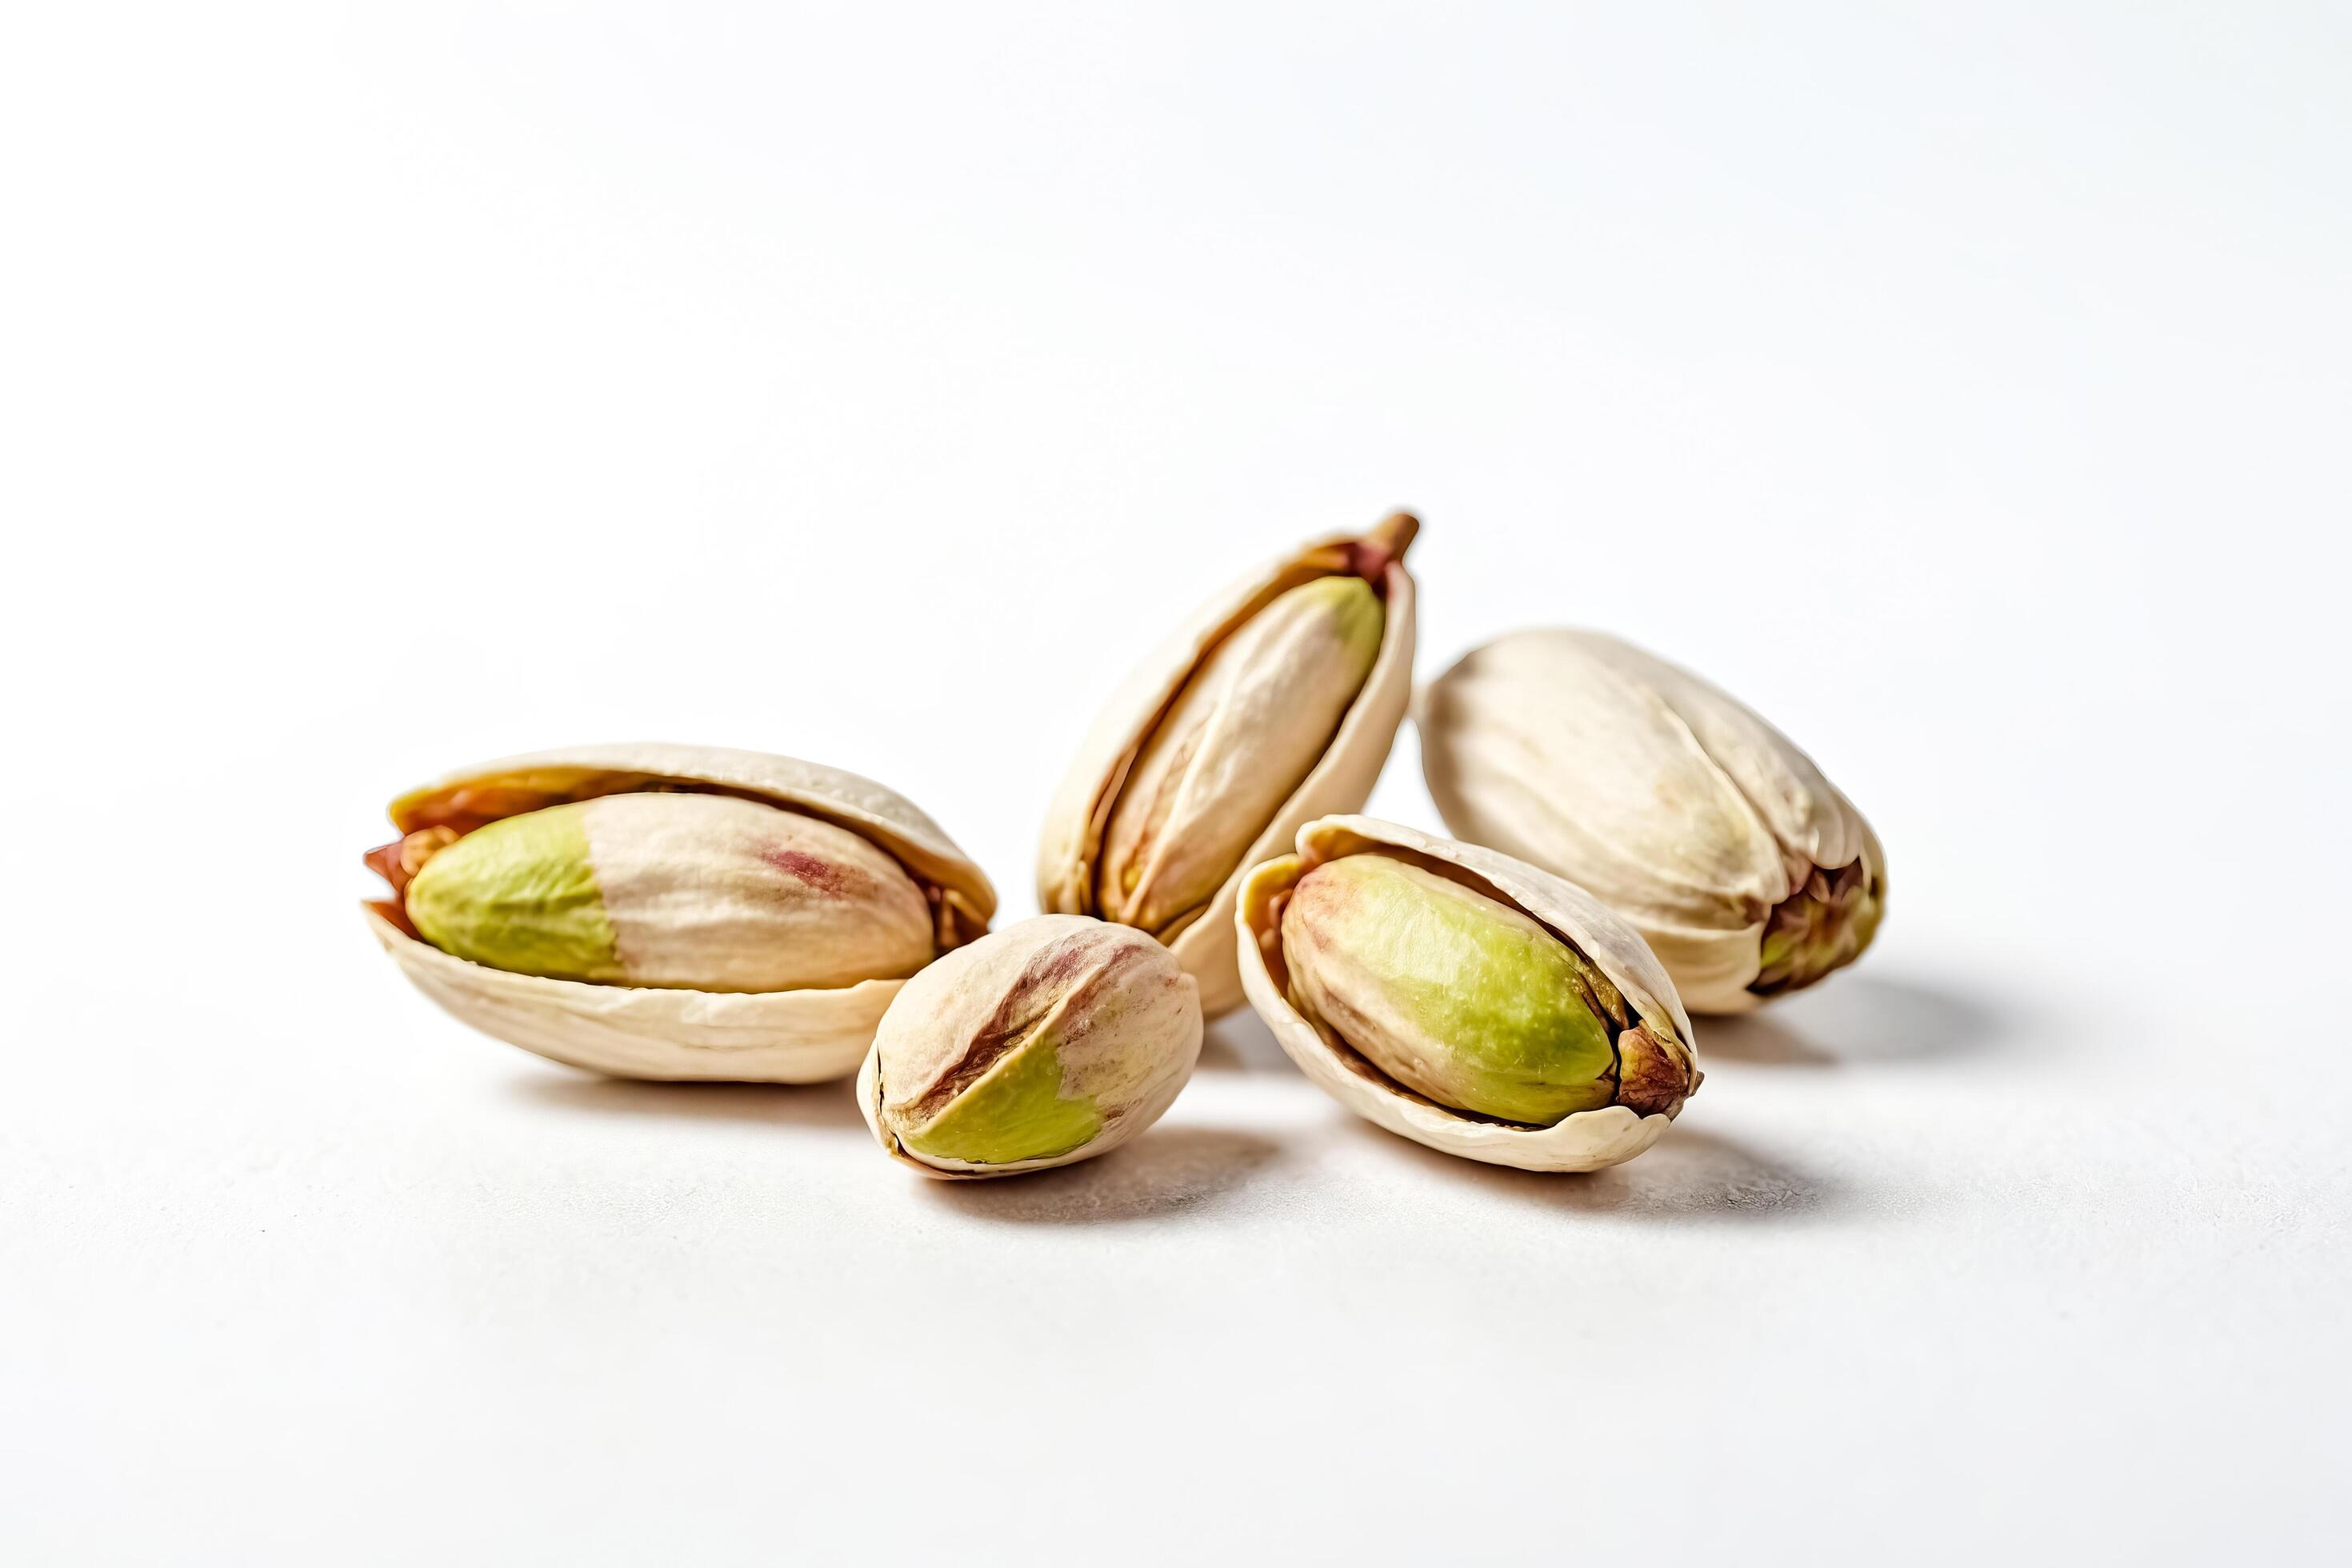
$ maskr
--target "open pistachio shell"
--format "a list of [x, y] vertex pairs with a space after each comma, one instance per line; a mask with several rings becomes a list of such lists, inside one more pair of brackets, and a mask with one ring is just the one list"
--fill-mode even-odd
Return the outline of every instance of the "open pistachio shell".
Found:
[[[488, 1034], [555, 1060], [614, 1076], [673, 1080], [814, 1082], [854, 1072], [903, 978], [876, 978], [844, 985], [772, 991], [722, 991], [547, 978], [467, 962], [417, 938], [397, 904], [373, 904], [367, 912], [373, 933], [414, 984], [456, 1017]], [[898, 794], [858, 775], [794, 759], [745, 751], [648, 743], [571, 748], [467, 767], [400, 796], [390, 805], [391, 821], [405, 836], [444, 827], [463, 834], [496, 821], [557, 805], [639, 792], [712, 793], [778, 807], [845, 828], [897, 862], [929, 905], [936, 952], [958, 947], [985, 933], [995, 909], [994, 890], [983, 874], [928, 816]]]
[[1249, 574], [1207, 605], [1130, 674], [1107, 704], [1079, 751], [1049, 811], [1041, 838], [1037, 875], [1039, 906], [1047, 912], [1105, 916], [1097, 889], [1107, 831], [1139, 755], [1203, 664], [1230, 638], [1284, 595], [1320, 578], [1355, 574], [1370, 580], [1382, 601], [1380, 642], [1370, 668], [1319, 757], [1250, 840], [1234, 868], [1194, 916], [1176, 929], [1156, 931], [1199, 985], [1203, 1013], [1213, 1017], [1241, 1005], [1244, 999], [1236, 966], [1233, 911], [1243, 877], [1258, 861], [1286, 847], [1301, 825], [1328, 813], [1353, 811], [1366, 801], [1385, 763], [1410, 700], [1415, 627], [1415, 584], [1402, 562], [1419, 523], [1401, 511], [1363, 535], [1328, 538]]
[[1576, 886], [1501, 854], [1367, 817], [1338, 815], [1307, 824], [1297, 833], [1296, 852], [1258, 864], [1243, 880], [1234, 916], [1241, 978], [1249, 1000], [1287, 1055], [1309, 1079], [1349, 1110], [1386, 1130], [1436, 1150], [1481, 1162], [1541, 1172], [1589, 1172], [1630, 1160], [1655, 1143], [1679, 1109], [1643, 1115], [1622, 1104], [1569, 1114], [1549, 1127], [1525, 1126], [1460, 1112], [1406, 1089], [1341, 1042], [1329, 1038], [1294, 1006], [1281, 928], [1282, 907], [1292, 889], [1315, 867], [1360, 852], [1395, 852], [1444, 870], [1538, 922], [1582, 953], [1643, 1019], [1669, 1021], [1681, 1046], [1695, 1058], [1690, 1021], [1663, 968], [1633, 928]]

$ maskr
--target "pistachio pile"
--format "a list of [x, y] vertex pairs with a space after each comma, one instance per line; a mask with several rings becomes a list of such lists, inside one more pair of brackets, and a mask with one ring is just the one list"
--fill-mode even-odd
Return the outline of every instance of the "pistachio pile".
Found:
[[1735, 1013], [1819, 982], [1868, 947], [1885, 909], [1885, 858], [1868, 823], [1784, 735], [1718, 689], [1613, 637], [1568, 629], [1517, 632], [1474, 650], [1423, 691], [1415, 711], [1428, 789], [1454, 839], [1360, 816], [1410, 701], [1417, 587], [1402, 562], [1419, 524], [1401, 512], [1365, 533], [1323, 540], [1250, 574], [1193, 615], [1108, 703], [1063, 781], [1038, 847], [1038, 916], [991, 934], [996, 895], [982, 870], [911, 802], [857, 774], [765, 753], [665, 745], [579, 747], [465, 768], [391, 803], [397, 838], [365, 856], [391, 892], [368, 907], [374, 935], [417, 987], [465, 1023], [555, 1060], [622, 1078], [813, 1083], [856, 1074], [858, 1109], [885, 1152], [927, 1176], [958, 1181], [1045, 1170], [1108, 1152], [1148, 1129], [1175, 1100], [1200, 1054], [1204, 1019], [1249, 1002], [1301, 1073], [1351, 1112], [1447, 1154], [1537, 1171], [1597, 1171], [1650, 1148], [1701, 1083], [1686, 1009]]

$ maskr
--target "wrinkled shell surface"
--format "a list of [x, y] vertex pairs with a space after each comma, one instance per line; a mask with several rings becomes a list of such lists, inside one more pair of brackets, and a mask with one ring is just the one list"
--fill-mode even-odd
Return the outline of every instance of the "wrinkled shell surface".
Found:
[[1766, 916], [1800, 888], [1814, 866], [1832, 869], [1859, 861], [1884, 898], [1884, 855], [1865, 819], [1799, 748], [1760, 717], [1710, 684], [1613, 637], [1570, 628], [1515, 633], [1473, 651], [1423, 691], [1416, 710], [1425, 780], [1449, 831], [1567, 878], [1604, 901], [1643, 933], [1693, 1008], [1710, 1013], [1746, 1012], [1763, 999], [1747, 988], [1757, 979]]
[[[1097, 915], [1094, 887], [1107, 817], [1139, 752], [1207, 653], [1280, 595], [1315, 578], [1344, 570], [1345, 551], [1372, 535], [1341, 535], [1327, 539], [1248, 575], [1207, 605], [1129, 675], [1101, 712], [1058, 790], [1042, 834], [1037, 874], [1039, 906], [1050, 912]], [[1240, 1005], [1244, 999], [1236, 962], [1232, 911], [1248, 868], [1286, 848], [1301, 825], [1325, 814], [1355, 810], [1370, 796], [1410, 702], [1415, 629], [1415, 583], [1401, 560], [1390, 560], [1381, 577], [1386, 606], [1381, 644], [1372, 668], [1323, 757], [1259, 834], [1201, 915], [1168, 943], [1185, 970], [1199, 981], [1203, 1010], [1211, 1018]]]
[[1442, 1152], [1487, 1163], [1541, 1172], [1589, 1172], [1630, 1160], [1650, 1147], [1671, 1125], [1669, 1114], [1641, 1115], [1622, 1105], [1572, 1114], [1549, 1129], [1507, 1126], [1465, 1115], [1402, 1089], [1350, 1050], [1332, 1046], [1289, 1002], [1276, 904], [1314, 866], [1354, 853], [1391, 847], [1412, 851], [1471, 873], [1497, 896], [1569, 939], [1621, 990], [1636, 1012], [1648, 1018], [1670, 1020], [1679, 1040], [1696, 1056], [1689, 1019], [1662, 966], [1631, 927], [1579, 888], [1509, 857], [1373, 818], [1343, 816], [1322, 818], [1298, 830], [1296, 853], [1258, 865], [1244, 879], [1234, 916], [1242, 978], [1249, 1000], [1285, 1051], [1308, 1079], [1349, 1110], [1391, 1131]]
[[[449, 1013], [487, 1034], [558, 1061], [612, 1076], [671, 1080], [815, 1082], [842, 1078], [855, 1069], [903, 980], [872, 980], [844, 987], [745, 994], [592, 984], [512, 973], [460, 960], [415, 938], [371, 907], [370, 928], [413, 984]], [[647, 743], [555, 750], [464, 769], [394, 800], [391, 818], [403, 834], [444, 823], [462, 827], [551, 805], [658, 787], [703, 788], [793, 808], [854, 831], [897, 859], [932, 899], [940, 949], [961, 946], [985, 932], [996, 902], [986, 877], [928, 816], [898, 794], [856, 774], [763, 752]]]
[[[885, 1152], [933, 1178], [977, 1179], [1052, 1168], [1108, 1152], [1149, 1128], [1173, 1102], [1197, 1062], [1203, 1030], [1196, 984], [1165, 947], [1144, 932], [1087, 917], [1045, 915], [1013, 924], [942, 959], [908, 981], [880, 1024], [859, 1072], [856, 1093], [861, 1113]], [[986, 1164], [926, 1155], [904, 1145], [898, 1131], [906, 1106], [964, 1068], [976, 1045], [1016, 1048], [1042, 1031], [1051, 1034], [1060, 1056], [1064, 1090], [1095, 1098], [1106, 1120], [1101, 1131], [1084, 1145], [1049, 1157]]]

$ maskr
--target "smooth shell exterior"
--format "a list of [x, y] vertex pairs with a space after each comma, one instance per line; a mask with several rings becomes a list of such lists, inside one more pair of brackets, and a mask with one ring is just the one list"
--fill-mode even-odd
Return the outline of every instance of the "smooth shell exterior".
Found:
[[[1042, 831], [1037, 875], [1039, 905], [1046, 912], [1095, 914], [1093, 883], [1109, 807], [1141, 747], [1207, 652], [1278, 595], [1308, 581], [1344, 570], [1345, 550], [1367, 535], [1334, 535], [1244, 577], [1208, 604], [1131, 672], [1105, 706], [1065, 777]], [[1323, 815], [1353, 811], [1364, 803], [1381, 772], [1411, 700], [1415, 632], [1415, 582], [1400, 559], [1390, 560], [1381, 579], [1385, 605], [1381, 644], [1373, 667], [1327, 752], [1260, 834], [1202, 914], [1167, 943], [1199, 984], [1203, 1013], [1212, 1018], [1242, 1005], [1244, 997], [1237, 965], [1233, 910], [1248, 868], [1286, 848], [1301, 826]]]
[[1747, 988], [1758, 978], [1766, 913], [1799, 889], [1813, 866], [1833, 869], [1859, 859], [1884, 896], [1885, 856], [1866, 820], [1800, 748], [1744, 704], [1688, 672], [1605, 633], [1559, 628], [1516, 632], [1475, 649], [1421, 691], [1415, 710], [1425, 781], [1449, 830], [1567, 876], [1605, 901], [1641, 932], [1674, 976], [1686, 1004], [1706, 1013], [1745, 1013], [1766, 999]]
[[[1152, 1127], [1169, 1109], [1191, 1079], [1202, 1039], [1201, 1014], [1192, 977], [1174, 972], [1171, 971], [1179, 989], [1172, 1011], [1157, 1024], [1189, 1037], [1180, 1069], [1168, 1073], [1145, 1096], [1126, 1107], [1102, 1133], [1078, 1149], [1039, 1159], [988, 1164], [919, 1155], [903, 1146], [883, 1123], [880, 1067], [883, 1041], [877, 1037], [859, 1066], [855, 1093], [861, 1114], [881, 1147], [896, 1161], [935, 1179], [960, 1180], [985, 1179], [1064, 1166], [1108, 1153]], [[1105, 921], [1047, 914], [1008, 927], [999, 939], [1027, 931], [1033, 935], [1082, 923], [1105, 930]], [[957, 1011], [933, 992], [929, 999], [919, 994], [908, 999], [910, 1007], [923, 1010], [916, 1027]], [[1162, 946], [1147, 933], [1126, 927], [1108, 927], [1121, 939], [1159, 950]], [[940, 973], [927, 970], [932, 987], [940, 983]], [[903, 984], [924, 981], [919, 974]]]
[[[854, 1071], [903, 979], [865, 981], [847, 987], [743, 994], [590, 984], [513, 973], [460, 960], [413, 937], [371, 907], [367, 913], [375, 936], [415, 986], [453, 1016], [487, 1034], [558, 1061], [614, 1076], [654, 1079], [806, 1083], [839, 1079]], [[699, 786], [794, 809], [856, 831], [892, 855], [936, 900], [941, 951], [984, 935], [995, 908], [994, 889], [984, 875], [925, 814], [893, 791], [856, 774], [771, 753], [643, 742], [551, 751], [467, 768], [401, 796], [391, 805], [391, 820], [403, 834], [465, 815], [466, 798], [505, 790], [525, 809], [665, 785]]]
[[748, 994], [596, 984], [513, 973], [470, 963], [410, 937], [378, 912], [368, 910], [371, 930], [416, 988], [458, 1019], [485, 1034], [570, 1066], [620, 1078], [678, 1081], [813, 1083], [839, 1079], [853, 1070], [904, 980], [866, 981], [846, 988]]
[[1696, 1057], [1690, 1021], [1662, 966], [1630, 926], [1577, 887], [1507, 856], [1372, 818], [1339, 815], [1307, 824], [1297, 833], [1297, 853], [1261, 863], [1244, 879], [1234, 917], [1242, 980], [1249, 1000], [1286, 1052], [1307, 1078], [1346, 1108], [1392, 1132], [1448, 1154], [1537, 1172], [1587, 1172], [1622, 1163], [1644, 1152], [1665, 1131], [1673, 1118], [1664, 1112], [1643, 1116], [1622, 1105], [1573, 1113], [1550, 1128], [1516, 1128], [1466, 1116], [1402, 1089], [1350, 1051], [1334, 1047], [1289, 1003], [1275, 901], [1315, 866], [1353, 853], [1394, 847], [1448, 864], [1480, 879], [1496, 894], [1576, 943], [1643, 1016], [1670, 1018], [1680, 1040]]
[[984, 933], [997, 906], [993, 888], [982, 872], [929, 817], [897, 792], [855, 773], [792, 758], [751, 751], [654, 743], [576, 747], [525, 755], [463, 769], [398, 797], [389, 809], [393, 822], [403, 834], [434, 824], [461, 792], [501, 787], [546, 788], [560, 800], [577, 800], [663, 785], [699, 785], [791, 808], [856, 831], [893, 855], [919, 882], [938, 890], [943, 907], [942, 948], [955, 946]]

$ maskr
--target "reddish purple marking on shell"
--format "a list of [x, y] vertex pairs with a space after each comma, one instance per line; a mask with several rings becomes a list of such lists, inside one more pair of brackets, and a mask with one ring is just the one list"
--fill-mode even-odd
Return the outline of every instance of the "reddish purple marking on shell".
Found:
[[856, 879], [855, 871], [803, 851], [782, 847], [771, 847], [761, 850], [761, 859], [806, 886], [830, 897], [849, 897]]
[[1034, 967], [1024, 973], [1018, 983], [1024, 989], [1041, 988], [1059, 984], [1071, 978], [1088, 962], [1090, 955], [1088, 944], [1080, 941], [1066, 939], [1055, 949], [1042, 968]]

